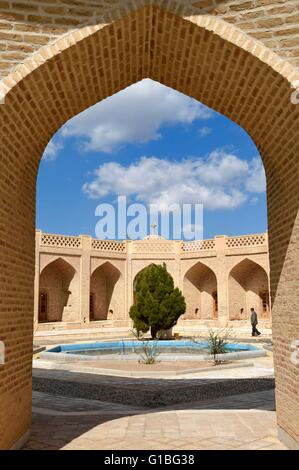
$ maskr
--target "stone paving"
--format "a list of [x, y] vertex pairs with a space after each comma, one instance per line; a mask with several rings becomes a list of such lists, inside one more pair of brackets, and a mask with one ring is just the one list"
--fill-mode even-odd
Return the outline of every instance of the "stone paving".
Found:
[[41, 392], [78, 398], [88, 397], [95, 400], [109, 401], [115, 403], [154, 408], [206, 399], [245, 393], [268, 390], [274, 387], [274, 377], [242, 378], [198, 378], [188, 377], [163, 379], [122, 377], [111, 376], [64, 370], [46, 369], [33, 369], [33, 390]]
[[278, 440], [275, 419], [273, 390], [264, 391], [197, 402], [160, 409], [146, 409], [90, 400], [69, 398], [36, 392], [33, 393], [33, 420], [31, 437], [24, 449], [28, 450], [57, 449], [118, 450], [125, 449], [184, 450], [229, 449], [267, 450], [286, 449]]

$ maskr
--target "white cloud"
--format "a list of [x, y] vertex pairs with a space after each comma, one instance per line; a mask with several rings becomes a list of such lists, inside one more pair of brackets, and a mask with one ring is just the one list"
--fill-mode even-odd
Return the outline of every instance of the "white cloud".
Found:
[[42, 158], [43, 161], [52, 161], [56, 159], [59, 153], [59, 152], [63, 147], [62, 143], [54, 140], [52, 139], [48, 144], [44, 151]]
[[202, 126], [204, 127], [199, 128], [198, 132], [200, 136], [200, 137], [204, 137], [212, 133], [212, 129], [206, 126]]
[[163, 125], [190, 124], [197, 119], [208, 119], [213, 116], [213, 112], [197, 101], [149, 79], [144, 79], [88, 109], [71, 120], [65, 125], [61, 132], [61, 137], [76, 136], [85, 139], [83, 148], [88, 151], [92, 150], [110, 153], [126, 144], [143, 143], [161, 138], [160, 130]]
[[256, 193], [261, 193], [266, 191], [266, 178], [264, 168], [261, 160], [260, 157], [256, 157], [252, 159], [252, 163], [249, 169], [248, 178], [246, 182], [246, 188], [249, 192]]
[[181, 161], [174, 161], [150, 157], [142, 157], [138, 161], [127, 166], [114, 162], [105, 163], [95, 170], [92, 181], [85, 184], [82, 189], [89, 197], [97, 199], [110, 195], [125, 195], [147, 203], [157, 204], [160, 208], [175, 203], [203, 203], [206, 209], [233, 209], [242, 205], [249, 197], [249, 193], [262, 192], [262, 185], [256, 185], [252, 182], [262, 181], [264, 172], [262, 164], [258, 164], [258, 157], [248, 161], [242, 160], [232, 153], [226, 153], [220, 149], [213, 152], [204, 158], [192, 158]]

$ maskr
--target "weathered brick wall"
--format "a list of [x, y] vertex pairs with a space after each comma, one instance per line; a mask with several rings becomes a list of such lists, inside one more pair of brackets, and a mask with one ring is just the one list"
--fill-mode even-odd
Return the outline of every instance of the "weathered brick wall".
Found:
[[46, 314], [47, 321], [79, 321], [79, 300], [80, 296], [79, 285], [79, 276], [78, 271], [71, 266], [68, 261], [65, 261], [60, 258], [46, 266], [40, 276], [40, 289], [47, 293], [48, 298], [52, 300], [48, 304], [48, 308]]
[[[124, 0], [28, 0], [0, 0], [0, 76], [4, 77], [26, 58], [43, 46], [50, 44], [69, 32], [77, 30], [88, 24], [101, 24], [105, 15], [110, 11], [114, 11], [128, 2]], [[162, 5], [175, 10], [175, 4], [179, 3], [185, 6], [184, 17], [194, 13], [193, 9], [200, 14], [217, 16], [227, 22], [236, 26], [251, 36], [259, 40], [266, 46], [294, 65], [299, 66], [299, 0], [201, 0], [197, 1], [187, 0], [176, 1], [159, 1]], [[149, 4], [154, 2], [144, 0], [143, 4]]]
[[119, 270], [110, 263], [104, 263], [94, 271], [90, 279], [90, 289], [94, 296], [94, 320], [120, 320], [125, 318], [125, 290], [124, 279]]
[[[299, 284], [299, 173], [298, 166], [299, 144], [299, 106], [291, 103], [291, 83], [299, 78], [298, 70], [286, 60], [287, 48], [281, 47], [278, 55], [230, 23], [221, 21], [217, 15], [201, 15], [199, 10], [191, 10], [187, 3], [168, 0], [160, 0], [163, 9], [138, 0], [125, 4], [125, 11], [116, 13], [113, 9], [104, 21], [114, 23], [101, 28], [97, 25], [83, 29], [73, 25], [74, 33], [50, 46], [45, 47], [3, 80], [6, 92], [5, 101], [0, 107], [0, 339], [4, 340], [6, 348], [6, 364], [0, 367], [0, 448], [11, 447], [30, 427], [32, 337], [35, 230], [35, 184], [41, 154], [54, 132], [71, 117], [104, 98], [145, 77], [149, 77], [195, 98], [238, 123], [251, 135], [262, 156], [267, 175], [267, 184], [272, 305], [277, 393], [277, 413], [279, 426], [299, 443], [299, 369], [290, 360], [291, 342], [299, 338]], [[13, 32], [17, 22], [3, 18], [2, 23], [8, 25], [12, 40], [5, 35], [5, 45], [20, 44], [18, 36], [13, 40]], [[12, 59], [6, 59], [2, 77], [18, 64]], [[35, 22], [26, 12], [26, 19], [19, 18], [18, 24], [32, 26]], [[18, 1], [10, 2], [5, 14], [11, 14]], [[96, 8], [100, 4], [86, 0], [83, 4]], [[43, 30], [48, 25], [39, 19], [36, 23]], [[253, 4], [258, 5], [259, 1], [243, 3], [244, 9]], [[272, 34], [276, 26], [263, 24]], [[0, 0], [0, 7], [4, 13], [7, 2]], [[21, 33], [36, 38], [39, 32]], [[265, 6], [265, 12], [273, 3], [279, 6], [282, 2], [272, 2]], [[143, 4], [149, 5], [134, 12], [134, 8]], [[291, 4], [297, 8], [297, 2], [283, 2], [283, 5]], [[289, 29], [286, 16], [283, 28]], [[217, 1], [217, 5], [235, 3]], [[25, 2], [31, 6], [37, 2]]]
[[[199, 320], [208, 319], [212, 319], [214, 315], [214, 311], [213, 292], [217, 292], [217, 278], [213, 271], [201, 263], [197, 263], [188, 272], [184, 277], [183, 286], [183, 293], [185, 297], [187, 306], [186, 313], [184, 316], [185, 319], [195, 319]], [[194, 309], [198, 309], [197, 313]]]
[[[250, 308], [254, 308], [258, 315], [259, 320], [265, 319], [269, 319], [269, 312], [263, 313], [260, 293], [269, 289], [269, 285], [268, 276], [266, 272], [260, 265], [253, 263], [247, 258], [234, 267], [230, 273], [229, 280], [229, 311], [230, 319], [249, 320], [250, 316]], [[244, 311], [241, 313], [241, 308]]]

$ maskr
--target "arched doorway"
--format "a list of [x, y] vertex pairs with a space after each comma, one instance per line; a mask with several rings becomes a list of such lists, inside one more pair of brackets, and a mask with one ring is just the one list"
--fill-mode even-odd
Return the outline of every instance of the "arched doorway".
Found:
[[217, 279], [215, 274], [211, 268], [200, 262], [198, 262], [191, 268], [187, 272], [184, 277], [183, 284], [183, 293], [185, 297], [187, 308], [184, 317], [185, 319], [204, 320], [212, 320], [217, 319], [218, 315]]
[[121, 277], [121, 274], [119, 270], [109, 262], [106, 262], [93, 271], [90, 281], [90, 321], [97, 320], [113, 320], [120, 319], [124, 308], [121, 304], [120, 293], [118, 287], [118, 283]]
[[[5, 435], [0, 437], [0, 448], [9, 448], [23, 436], [30, 427], [31, 411], [31, 383], [34, 265], [35, 211], [35, 184], [40, 158], [51, 136], [69, 119], [93, 104], [143, 78], [151, 78], [195, 98], [238, 123], [248, 132], [261, 152], [267, 177], [270, 264], [271, 268], [271, 291], [278, 422], [282, 430], [299, 443], [298, 424], [299, 420], [296, 387], [289, 387], [290, 382], [298, 384], [297, 370], [290, 360], [290, 343], [298, 339], [299, 331], [298, 305], [299, 301], [299, 219], [298, 166], [299, 144], [299, 108], [291, 102], [291, 85], [299, 76], [297, 70], [263, 45], [233, 26], [215, 17], [191, 10], [190, 14], [175, 2], [170, 2], [175, 12], [169, 12], [154, 4], [146, 5], [134, 2], [112, 12], [97, 24], [74, 31], [27, 60], [13, 73], [4, 80], [4, 105], [0, 106], [1, 151], [0, 158], [1, 229], [0, 234], [0, 281], [1, 303], [0, 328], [7, 346], [6, 364], [2, 367], [0, 382], [3, 392], [1, 398], [1, 420], [6, 431]], [[13, 329], [10, 321], [14, 310]]]
[[248, 320], [250, 316], [250, 308], [254, 308], [258, 315], [258, 319], [269, 320], [270, 316], [269, 295], [269, 282], [267, 273], [261, 266], [250, 259], [246, 258], [233, 267], [230, 272], [228, 281], [229, 297], [229, 320]]
[[47, 265], [42, 271], [40, 275], [40, 282], [38, 318], [40, 322], [66, 322], [79, 321], [78, 287], [78, 277], [74, 268], [67, 262], [61, 258], [59, 258]]

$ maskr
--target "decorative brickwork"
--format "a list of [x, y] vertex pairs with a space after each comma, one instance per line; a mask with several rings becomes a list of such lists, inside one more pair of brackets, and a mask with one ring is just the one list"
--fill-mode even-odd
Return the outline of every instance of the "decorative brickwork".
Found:
[[[52, 330], [52, 328], [92, 328], [97, 321], [109, 320], [109, 324], [117, 327], [120, 321], [126, 322], [130, 328], [129, 310], [133, 300], [133, 287], [136, 274], [151, 263], [165, 263], [177, 286], [183, 291], [187, 305], [187, 311], [180, 321], [190, 320], [195, 321], [209, 320], [214, 322], [211, 326], [225, 326], [230, 320], [242, 320], [247, 322], [250, 314], [250, 306], [254, 306], [265, 327], [270, 327], [270, 310], [263, 311], [261, 294], [269, 291], [269, 267], [267, 238], [264, 234], [236, 237], [239, 241], [244, 238], [247, 242], [228, 248], [226, 236], [216, 237], [212, 240], [204, 240], [186, 243], [176, 240], [168, 240], [156, 235], [147, 236], [142, 240], [120, 242], [94, 239], [88, 236], [68, 237], [46, 234], [36, 231], [36, 257], [34, 318], [35, 330]], [[239, 270], [241, 281], [230, 282], [231, 272], [237, 269], [232, 262], [242, 266]], [[81, 246], [75, 249], [71, 243], [62, 243], [61, 239], [81, 240]], [[244, 315], [238, 319], [235, 313], [240, 310], [240, 305], [244, 307]], [[253, 243], [256, 238], [263, 240], [263, 245]], [[202, 322], [193, 326], [203, 326]], [[246, 245], [246, 254], [242, 253]], [[250, 245], [247, 240], [252, 240]], [[190, 249], [185, 249], [186, 244]], [[259, 273], [263, 273], [262, 279]]]
[[93, 239], [92, 242], [92, 249], [95, 250], [105, 251], [118, 252], [125, 252], [126, 250], [126, 244], [124, 243], [113, 241], [103, 240]]
[[60, 235], [42, 234], [41, 241], [41, 245], [45, 246], [58, 247], [60, 247], [81, 248], [81, 240], [79, 237], [65, 236]]
[[182, 246], [182, 250], [185, 251], [189, 251], [194, 252], [202, 250], [213, 250], [215, 247], [215, 242], [214, 238], [209, 240], [203, 240], [191, 242], [184, 242]]
[[[30, 56], [41, 47], [52, 44], [61, 38], [84, 27], [102, 23], [107, 23], [116, 10], [123, 8], [123, 13], [127, 5], [132, 8], [133, 2], [122, 0], [105, 1], [79, 0], [74, 1], [64, 0], [59, 1], [53, 0], [1, 0], [0, 5], [0, 76], [4, 77], [10, 72], [21, 62]], [[226, 22], [235, 26], [261, 42], [268, 48], [295, 65], [299, 66], [299, 48], [298, 44], [299, 32], [298, 24], [299, 18], [299, 0], [222, 0], [217, 1], [211, 0], [194, 1], [190, 0], [180, 1], [164, 1], [156, 2], [176, 12], [182, 4], [184, 17], [190, 17], [196, 14], [214, 16]], [[144, 0], [134, 5], [146, 5], [154, 2]]]
[[124, 2], [96, 2], [91, 0], [35, 1], [2, 0], [0, 4], [0, 64], [3, 80], [1, 84], [4, 105], [0, 105], [0, 327], [0, 340], [5, 341], [6, 365], [0, 367], [0, 448], [10, 448], [30, 427], [31, 405], [32, 316], [34, 291], [35, 185], [41, 155], [52, 135], [69, 119], [88, 107], [139, 80], [148, 77], [195, 98], [238, 123], [249, 133], [262, 155], [267, 177], [270, 266], [278, 425], [299, 443], [299, 371], [290, 359], [292, 341], [299, 339], [299, 215], [299, 177], [298, 166], [299, 144], [299, 106], [291, 103], [292, 84], [299, 79], [298, 64], [298, 1], [269, 0], [192, 2], [169, 0], [139, 0]]
[[131, 251], [134, 253], [172, 253], [176, 251], [176, 246], [175, 242], [167, 241], [158, 241], [156, 240], [150, 241], [149, 240], [144, 242], [142, 241], [133, 242], [132, 245]]
[[236, 247], [249, 246], [262, 246], [267, 244], [266, 239], [264, 234], [258, 234], [256, 235], [245, 236], [237, 237], [231, 237], [227, 238], [226, 243], [228, 248]]

